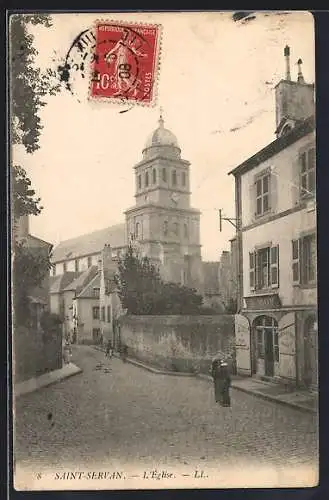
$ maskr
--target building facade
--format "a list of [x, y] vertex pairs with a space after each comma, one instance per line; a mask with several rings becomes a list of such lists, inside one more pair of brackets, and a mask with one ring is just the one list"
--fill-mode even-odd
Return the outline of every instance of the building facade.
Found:
[[275, 88], [276, 114], [276, 139], [267, 146], [230, 172], [235, 177], [236, 191], [236, 217], [238, 221], [236, 240], [239, 313], [236, 317], [236, 340], [238, 372], [316, 389], [318, 373], [317, 348], [317, 303], [316, 214], [314, 86], [306, 83], [302, 75], [300, 59], [297, 82], [290, 78], [289, 47], [285, 47], [288, 74]]

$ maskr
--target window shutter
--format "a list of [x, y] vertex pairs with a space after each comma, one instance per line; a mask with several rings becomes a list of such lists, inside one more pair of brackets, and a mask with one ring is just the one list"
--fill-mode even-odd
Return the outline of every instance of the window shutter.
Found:
[[278, 288], [279, 286], [279, 247], [278, 245], [270, 248], [270, 279], [271, 287], [274, 288]]
[[276, 174], [272, 173], [269, 180], [270, 196], [270, 209], [273, 214], [277, 211], [278, 197], [278, 178]]
[[250, 289], [251, 291], [255, 290], [255, 252], [250, 252], [249, 255], [249, 263]]
[[299, 284], [300, 282], [300, 240], [296, 239], [298, 240], [292, 240], [292, 270], [293, 284]]
[[301, 153], [292, 163], [291, 184], [292, 202], [293, 206], [294, 206], [298, 205], [300, 201], [301, 185], [301, 166], [302, 162]]

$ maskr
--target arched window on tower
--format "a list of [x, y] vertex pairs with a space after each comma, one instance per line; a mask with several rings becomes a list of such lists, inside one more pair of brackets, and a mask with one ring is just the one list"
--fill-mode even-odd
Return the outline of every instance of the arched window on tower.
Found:
[[186, 172], [183, 171], [182, 174], [182, 186], [186, 186]]
[[145, 187], [148, 187], [149, 183], [149, 175], [147, 170], [145, 173]]
[[153, 179], [153, 184], [156, 184], [157, 179], [156, 170], [154, 167], [152, 173], [153, 178], [152, 181]]
[[167, 236], [168, 232], [168, 221], [165, 221], [163, 225], [163, 230], [164, 236]]
[[135, 225], [135, 239], [138, 239], [140, 235], [140, 224], [137, 222]]
[[162, 178], [163, 182], [167, 182], [167, 174], [166, 169], [164, 166], [162, 169]]
[[175, 185], [173, 186], [177, 185], [177, 174], [176, 170], [173, 170], [172, 173], [172, 185]]
[[176, 221], [173, 225], [173, 230], [175, 235], [178, 236], [179, 234], [179, 225]]
[[141, 189], [142, 185], [142, 179], [140, 173], [138, 176], [138, 189]]

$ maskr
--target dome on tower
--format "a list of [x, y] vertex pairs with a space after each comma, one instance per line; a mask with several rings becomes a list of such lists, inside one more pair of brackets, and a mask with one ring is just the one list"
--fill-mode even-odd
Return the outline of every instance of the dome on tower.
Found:
[[164, 127], [164, 119], [160, 116], [158, 128], [150, 135], [145, 144], [144, 150], [151, 147], [164, 146], [171, 146], [177, 148], [179, 148], [178, 142], [176, 136], [169, 130]]

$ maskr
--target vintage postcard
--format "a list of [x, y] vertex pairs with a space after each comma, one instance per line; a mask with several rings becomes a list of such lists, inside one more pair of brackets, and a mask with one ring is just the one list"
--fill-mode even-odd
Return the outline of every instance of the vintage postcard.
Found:
[[13, 433], [14, 487], [18, 490], [117, 490], [205, 488], [277, 488], [312, 487], [318, 484], [318, 363], [315, 102], [315, 66], [314, 21], [309, 11], [222, 12], [57, 13], [8, 14], [8, 59], [12, 259], [14, 429]]

